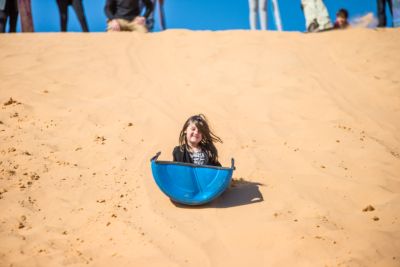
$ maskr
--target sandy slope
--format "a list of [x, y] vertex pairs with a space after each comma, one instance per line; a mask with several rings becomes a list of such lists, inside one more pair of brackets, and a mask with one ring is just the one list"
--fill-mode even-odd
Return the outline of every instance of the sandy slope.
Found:
[[[170, 31], [154, 34], [47, 34], [1, 35], [0, 43], [0, 266], [79, 266], [88, 264], [94, 266], [400, 266], [400, 260], [400, 34], [399, 30], [350, 30], [317, 34], [231, 31], [223, 32]], [[212, 204], [197, 208], [177, 207], [159, 191], [152, 179], [149, 158], [161, 149], [161, 159], [171, 159], [172, 148], [176, 145], [180, 129], [187, 116], [201, 112], [208, 116], [214, 130], [225, 141], [219, 147], [221, 163], [228, 165], [231, 156], [237, 160], [236, 184]], [[362, 212], [367, 205], [373, 205], [374, 211]], [[5, 106], [10, 97], [17, 102]]]

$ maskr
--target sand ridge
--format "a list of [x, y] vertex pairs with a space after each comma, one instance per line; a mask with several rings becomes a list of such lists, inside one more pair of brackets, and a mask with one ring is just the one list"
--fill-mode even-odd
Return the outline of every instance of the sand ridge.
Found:
[[[64, 266], [69, 265], [114, 266], [237, 266], [250, 265], [273, 266], [398, 266], [400, 262], [400, 228], [399, 215], [400, 193], [400, 76], [399, 29], [370, 30], [354, 29], [317, 34], [234, 31], [221, 32], [174, 30], [152, 34], [21, 34], [0, 36], [0, 73], [0, 262], [5, 266]], [[221, 161], [226, 167], [235, 157], [237, 168], [231, 188], [210, 205], [195, 208], [175, 205], [160, 192], [151, 177], [149, 159], [158, 151], [162, 151], [161, 158], [169, 161], [183, 123], [187, 117], [200, 112], [208, 116], [212, 127], [225, 143], [218, 145]]]

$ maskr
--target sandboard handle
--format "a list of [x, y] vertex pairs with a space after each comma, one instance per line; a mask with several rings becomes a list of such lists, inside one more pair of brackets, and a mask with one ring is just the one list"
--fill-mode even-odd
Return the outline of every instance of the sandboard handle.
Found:
[[151, 163], [153, 161], [156, 161], [160, 155], [161, 154], [161, 150], [160, 152], [157, 152], [155, 156], [150, 159]]

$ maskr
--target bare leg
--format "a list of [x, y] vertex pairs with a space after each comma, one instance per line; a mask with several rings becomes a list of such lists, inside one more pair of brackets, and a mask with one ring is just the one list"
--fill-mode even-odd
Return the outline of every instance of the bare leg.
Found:
[[84, 12], [83, 6], [82, 4], [82, 0], [73, 0], [72, 3], [74, 9], [82, 28], [83, 32], [89, 32], [88, 27]]
[[256, 30], [256, 26], [257, 22], [256, 23], [257, 14], [258, 4], [257, 6], [258, 0], [249, 0], [249, 11], [250, 29], [252, 30]]
[[66, 32], [67, 30], [68, 12], [68, 0], [57, 0], [58, 8], [59, 8], [60, 16], [61, 30], [62, 32]]
[[34, 32], [34, 28], [32, 14], [31, 4], [31, 0], [18, 0], [18, 8], [20, 15], [21, 26], [22, 32]]
[[263, 30], [267, 30], [267, 0], [259, 0], [258, 7], [259, 5], [259, 11], [260, 21], [261, 29]]
[[280, 14], [279, 5], [277, 0], [272, 0], [273, 6], [274, 17], [276, 26], [278, 31], [282, 31], [283, 30], [281, 18]]

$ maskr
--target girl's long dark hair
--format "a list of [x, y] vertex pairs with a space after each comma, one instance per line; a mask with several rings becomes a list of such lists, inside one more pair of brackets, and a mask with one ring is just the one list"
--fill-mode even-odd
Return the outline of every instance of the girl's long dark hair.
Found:
[[197, 127], [199, 131], [202, 135], [202, 139], [200, 143], [200, 146], [203, 151], [207, 153], [210, 162], [218, 162], [218, 152], [214, 144], [216, 142], [222, 143], [222, 140], [212, 132], [208, 124], [207, 118], [203, 114], [199, 114], [190, 117], [185, 123], [180, 133], [179, 140], [179, 144], [182, 151], [184, 147], [188, 150], [188, 146], [186, 138], [186, 131], [191, 122]]

